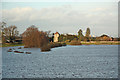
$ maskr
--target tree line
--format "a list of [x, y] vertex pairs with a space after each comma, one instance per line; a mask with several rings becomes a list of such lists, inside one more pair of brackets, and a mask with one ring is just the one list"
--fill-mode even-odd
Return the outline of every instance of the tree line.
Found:
[[14, 43], [14, 40], [18, 37], [19, 33], [19, 31], [18, 31], [16, 26], [14, 25], [13, 25], [6, 27], [6, 23], [5, 22], [1, 22], [3, 23], [0, 23], [0, 27], [1, 35], [3, 43], [4, 43], [8, 40], [10, 41], [8, 42]]
[[8, 43], [13, 43], [14, 44], [16, 39], [22, 37], [22, 42], [23, 40], [24, 47], [29, 47], [29, 48], [33, 47], [37, 47], [41, 48], [43, 46], [48, 44], [49, 42], [49, 36], [48, 38], [50, 31], [45, 32], [43, 31], [39, 31], [38, 28], [33, 25], [29, 27], [24, 31], [26, 32], [23, 32], [20, 36], [18, 29], [17, 31], [17, 27], [14, 25], [9, 26], [7, 27], [5, 22], [1, 22], [3, 23], [0, 23], [0, 27], [2, 42], [3, 44], [7, 42], [8, 41], [10, 42]]
[[[52, 41], [53, 43], [54, 34], [49, 31], [43, 32], [45, 31], [39, 31], [38, 28], [33, 25], [27, 28], [26, 31], [21, 34], [19, 34], [19, 32], [17, 28], [18, 27], [14, 25], [8, 26], [7, 27], [5, 22], [1, 22], [3, 23], [0, 23], [0, 29], [1, 33], [0, 34], [2, 38], [2, 43], [6, 43], [8, 40], [10, 43], [14, 43], [16, 39], [17, 39], [21, 38], [26, 48], [27, 47], [41, 47], [48, 44], [48, 43]], [[91, 33], [90, 28], [88, 28], [86, 29], [86, 33], [84, 36], [83, 33], [82, 29], [79, 29], [78, 33], [77, 31], [78, 35], [67, 34], [65, 35], [66, 34], [61, 34], [59, 37], [59, 42], [71, 42], [72, 40], [83, 41], [100, 41], [101, 39], [101, 37], [106, 36], [107, 36], [105, 40], [109, 40], [109, 37], [107, 35], [103, 35], [100, 37], [91, 37], [90, 34]], [[120, 40], [120, 38], [116, 38], [116, 41]], [[49, 35], [52, 34], [52, 36]]]
[[90, 41], [90, 28], [87, 28], [86, 33], [86, 35], [84, 36], [82, 31], [81, 28], [78, 32], [78, 35], [65, 34], [67, 35], [62, 34], [60, 35], [59, 40], [60, 42], [64, 41], [68, 41], [69, 42], [73, 40], [84, 41]]

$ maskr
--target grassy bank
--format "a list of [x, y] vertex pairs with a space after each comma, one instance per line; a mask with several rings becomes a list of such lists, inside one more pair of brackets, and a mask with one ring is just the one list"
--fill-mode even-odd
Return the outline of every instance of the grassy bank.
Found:
[[81, 44], [78, 42], [66, 42], [67, 46], [68, 45], [120, 45], [120, 41], [93, 41], [89, 42], [81, 41]]
[[[120, 41], [95, 41], [87, 42], [81, 41], [81, 43], [77, 42], [73, 42], [75, 41], [71, 42], [65, 42], [67, 43], [61, 42], [55, 43], [53, 42], [48, 44], [47, 46], [51, 48], [63, 46], [68, 45], [82, 45], [80, 44], [85, 45], [120, 45]], [[19, 46], [24, 46], [24, 44], [0, 44], [0, 47], [6, 47]], [[48, 48], [46, 46], [42, 47], [45, 48], [45, 47]]]
[[90, 42], [80, 42], [84, 45], [120, 45], [120, 42], [116, 41], [94, 41]]
[[8, 47], [19, 46], [24, 46], [24, 44], [2, 44], [0, 47]]

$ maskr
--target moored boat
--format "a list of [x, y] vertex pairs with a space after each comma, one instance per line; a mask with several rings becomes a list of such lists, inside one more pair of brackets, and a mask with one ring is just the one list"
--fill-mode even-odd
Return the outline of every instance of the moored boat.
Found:
[[17, 48], [20, 49], [22, 49], [22, 47]]
[[12, 52], [12, 51], [11, 47], [8, 51], [7, 49], [7, 52]]
[[25, 52], [25, 54], [31, 54], [31, 52]]
[[13, 51], [16, 53], [23, 53], [25, 52], [17, 51]]

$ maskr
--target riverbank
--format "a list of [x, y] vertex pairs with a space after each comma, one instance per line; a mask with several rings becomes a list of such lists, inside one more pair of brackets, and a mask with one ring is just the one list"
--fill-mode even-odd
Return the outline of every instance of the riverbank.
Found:
[[120, 45], [120, 41], [95, 41], [87, 42], [81, 41], [81, 44], [84, 45]]
[[[120, 41], [91, 41], [89, 42], [81, 41], [81, 44], [79, 44], [80, 46], [82, 44], [83, 45], [120, 45]], [[71, 45], [71, 42], [66, 42], [67, 45]]]
[[[84, 45], [120, 45], [120, 41], [93, 41], [89, 42], [81, 41], [81, 42], [80, 46], [81, 44]], [[19, 46], [24, 46], [24, 44], [0, 44], [0, 47], [6, 47]], [[71, 45], [70, 42], [66, 42], [66, 45]], [[54, 45], [55, 45], [55, 44], [54, 43]], [[52, 46], [51, 45], [51, 47], [52, 47]]]
[[19, 46], [24, 46], [24, 44], [1, 44], [0, 47], [8, 47]]

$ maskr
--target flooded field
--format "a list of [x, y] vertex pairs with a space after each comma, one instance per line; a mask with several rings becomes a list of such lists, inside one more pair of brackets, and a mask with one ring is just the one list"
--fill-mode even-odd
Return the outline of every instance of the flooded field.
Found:
[[[33, 53], [31, 54], [17, 53], [11, 52], [7, 52], [7, 50], [11, 47], [6, 47], [2, 48], [2, 71], [3, 69], [2, 77], [5, 78], [117, 78], [118, 74], [118, 46], [116, 45], [84, 45], [80, 46], [68, 46], [56, 48], [54, 48], [49, 52], [41, 52], [39, 48], [24, 48], [22, 47], [21, 51], [29, 51]], [[16, 49], [19, 47], [13, 47]]]

